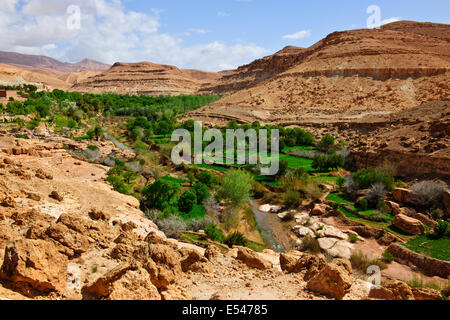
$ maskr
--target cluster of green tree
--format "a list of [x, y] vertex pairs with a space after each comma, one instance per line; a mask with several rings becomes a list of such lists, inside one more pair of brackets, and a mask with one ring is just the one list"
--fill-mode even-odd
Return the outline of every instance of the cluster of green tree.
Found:
[[135, 181], [139, 176], [139, 174], [129, 170], [128, 171], [124, 162], [117, 159], [115, 161], [115, 166], [107, 172], [108, 176], [106, 180], [108, 182], [113, 186], [114, 190], [120, 193], [128, 195], [133, 195], [133, 188], [135, 185]]
[[37, 91], [37, 87], [34, 85], [28, 84], [25, 84], [21, 85], [16, 85], [12, 86], [8, 85], [0, 85], [0, 89], [11, 90], [19, 91], [20, 92], [31, 93]]
[[313, 160], [312, 166], [315, 170], [322, 171], [328, 171], [331, 169], [335, 169], [336, 170], [345, 166], [345, 158], [343, 155], [336, 153], [333, 154], [321, 155], [316, 155]]
[[162, 178], [158, 179], [152, 184], [144, 188], [141, 193], [143, 205], [146, 209], [157, 209], [163, 212], [165, 216], [176, 214], [189, 218], [192, 216], [197, 216], [192, 211], [201, 206], [203, 202], [209, 198], [211, 194], [210, 190], [214, 188], [217, 182], [217, 181], [213, 174], [207, 171], [201, 171], [191, 180], [191, 187], [180, 194], [182, 188], [179, 183]]

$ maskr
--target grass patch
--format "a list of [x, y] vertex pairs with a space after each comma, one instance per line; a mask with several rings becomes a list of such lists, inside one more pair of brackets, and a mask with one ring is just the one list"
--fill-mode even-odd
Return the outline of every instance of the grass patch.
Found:
[[347, 197], [347, 195], [341, 192], [332, 192], [334, 193], [330, 193], [326, 198], [326, 200], [336, 202], [334, 203], [343, 204], [348, 204], [353, 202]]
[[404, 246], [413, 251], [430, 257], [446, 261], [450, 261], [450, 238], [446, 237], [442, 237], [441, 239], [437, 239], [435, 240], [431, 239], [426, 235], [422, 235], [424, 236], [419, 236], [412, 239], [407, 242]]

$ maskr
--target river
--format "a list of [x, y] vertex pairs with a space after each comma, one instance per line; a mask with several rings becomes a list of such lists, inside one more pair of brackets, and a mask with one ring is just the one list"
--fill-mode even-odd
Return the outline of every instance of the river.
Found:
[[269, 215], [273, 215], [273, 213], [269, 213], [263, 212], [259, 210], [259, 204], [251, 198], [250, 204], [255, 217], [257, 223], [257, 227], [260, 232], [263, 239], [268, 247], [278, 252], [286, 252], [278, 242], [272, 230], [272, 226], [268, 223], [267, 219]]

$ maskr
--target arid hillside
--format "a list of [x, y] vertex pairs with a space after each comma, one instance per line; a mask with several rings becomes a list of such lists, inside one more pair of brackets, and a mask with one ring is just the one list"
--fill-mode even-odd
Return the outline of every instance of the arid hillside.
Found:
[[192, 94], [197, 92], [202, 85], [212, 82], [219, 78], [219, 74], [193, 70], [185, 70], [179, 69], [173, 66], [155, 64], [148, 62], [140, 63], [116, 63], [107, 71], [96, 76], [84, 80], [73, 86], [72, 91], [99, 93], [113, 93], [126, 94], [149, 95], [165, 95]]
[[[450, 96], [449, 82], [450, 50], [448, 35], [450, 30], [450, 26], [441, 24], [408, 22], [397, 22], [385, 26], [380, 29], [366, 29], [332, 33], [324, 39], [307, 49], [296, 49], [299, 62], [293, 62], [290, 68], [280, 67], [279, 72], [272, 70], [273, 78], [266, 74], [268, 79], [254, 86], [250, 85], [210, 105], [191, 113], [191, 118], [213, 122], [237, 119], [243, 122], [259, 121], [267, 123], [277, 123], [308, 118], [339, 117], [349, 114], [359, 114], [366, 112], [405, 110], [430, 101], [446, 99]], [[264, 65], [264, 61], [272, 63], [274, 57], [258, 62]], [[238, 78], [254, 77], [243, 73]], [[289, 61], [296, 61], [291, 56]], [[262, 65], [262, 69], [270, 67]], [[247, 65], [246, 70], [252, 69]]]
[[93, 71], [84, 71], [67, 73], [48, 69], [33, 67], [9, 65], [5, 64], [0, 64], [0, 85], [14, 86], [24, 84], [34, 84], [40, 89], [52, 90], [55, 89], [67, 90], [71, 88], [73, 84], [92, 76], [94, 76], [100, 72]]

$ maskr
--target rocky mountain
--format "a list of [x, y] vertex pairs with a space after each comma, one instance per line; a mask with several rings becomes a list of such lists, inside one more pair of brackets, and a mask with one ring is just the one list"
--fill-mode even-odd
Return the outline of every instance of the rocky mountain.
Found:
[[30, 67], [42, 69], [48, 69], [63, 72], [70, 72], [91, 71], [95, 71], [99, 72], [107, 70], [110, 66], [106, 64], [97, 61], [86, 59], [80, 62], [76, 63], [69, 63], [61, 62], [55, 59], [46, 56], [36, 55], [29, 55], [12, 52], [8, 52], [0, 51], [0, 63], [5, 64]]
[[235, 70], [227, 71], [220, 79], [208, 86], [201, 88], [200, 92], [204, 93], [227, 94], [252, 87], [285, 71], [302, 60], [305, 49], [299, 47], [289, 46], [272, 55], [257, 60], [249, 64], [242, 66]]
[[[450, 96], [450, 49], [448, 36], [450, 29], [450, 25], [403, 21], [386, 25], [379, 29], [367, 29], [338, 32], [333, 33], [307, 49], [285, 49], [276, 55], [259, 60], [219, 79], [218, 83], [222, 83], [227, 85], [210, 88], [211, 92], [231, 92], [232, 94], [216, 102], [190, 114], [191, 118], [213, 122], [224, 122], [235, 119], [245, 122], [257, 120], [268, 123], [279, 123], [310, 119], [320, 121], [333, 117], [358, 116], [363, 112], [382, 112], [408, 109], [426, 102], [445, 99]], [[243, 80], [242, 90], [237, 91], [231, 83]]]
[[0, 85], [6, 85], [10, 86], [19, 85], [27, 83], [36, 85], [40, 89], [52, 90], [55, 89], [69, 90], [72, 86], [74, 84], [84, 79], [95, 75], [99, 73], [94, 71], [84, 71], [67, 73], [54, 70], [32, 67], [0, 64]]
[[148, 62], [140, 63], [116, 63], [108, 70], [96, 76], [81, 81], [73, 86], [72, 90], [81, 92], [104, 93], [106, 92], [124, 94], [153, 95], [164, 95], [193, 94], [198, 92], [201, 87], [217, 80], [221, 76], [217, 73], [206, 72], [195, 70], [191, 70], [179, 69], [173, 66], [156, 64]]

